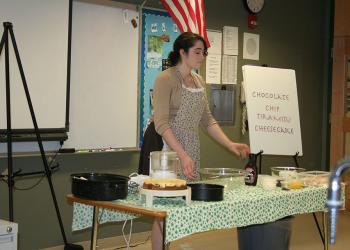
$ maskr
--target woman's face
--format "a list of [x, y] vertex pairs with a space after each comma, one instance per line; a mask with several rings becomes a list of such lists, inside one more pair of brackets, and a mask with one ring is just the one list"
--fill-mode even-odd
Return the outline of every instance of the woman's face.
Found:
[[193, 47], [189, 48], [188, 52], [187, 53], [183, 50], [180, 51], [181, 57], [181, 62], [185, 64], [192, 69], [192, 68], [196, 68], [196, 69], [200, 67], [203, 60], [205, 58], [204, 53], [205, 53], [204, 49], [204, 45], [202, 41], [198, 40], [197, 40], [194, 45]]

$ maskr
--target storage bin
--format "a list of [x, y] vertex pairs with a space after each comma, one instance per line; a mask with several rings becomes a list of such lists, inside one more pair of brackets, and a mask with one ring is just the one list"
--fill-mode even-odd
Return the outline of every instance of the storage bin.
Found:
[[278, 220], [274, 222], [256, 225], [253, 225], [245, 227], [241, 227], [237, 229], [238, 235], [238, 240], [239, 250], [288, 250], [291, 234], [293, 217], [289, 216], [282, 219]]

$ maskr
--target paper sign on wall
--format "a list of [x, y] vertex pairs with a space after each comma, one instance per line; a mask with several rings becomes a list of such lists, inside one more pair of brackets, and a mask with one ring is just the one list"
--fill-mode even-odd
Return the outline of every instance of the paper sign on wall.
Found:
[[208, 54], [208, 55], [206, 58], [206, 83], [209, 84], [220, 84], [221, 82], [221, 53], [220, 55], [212, 54]]
[[222, 84], [236, 84], [237, 82], [237, 56], [223, 55], [222, 58]]
[[295, 70], [252, 66], [242, 66], [245, 89], [245, 93], [247, 105], [249, 130], [250, 146], [252, 153], [258, 153], [262, 149], [264, 154], [281, 155], [294, 155], [298, 152], [302, 156], [302, 148], [297, 91]]
[[223, 54], [228, 55], [238, 55], [238, 27], [226, 26], [224, 26], [223, 29]]
[[208, 48], [208, 54], [222, 54], [222, 32], [218, 31], [211, 31], [207, 30], [207, 36], [211, 47]]

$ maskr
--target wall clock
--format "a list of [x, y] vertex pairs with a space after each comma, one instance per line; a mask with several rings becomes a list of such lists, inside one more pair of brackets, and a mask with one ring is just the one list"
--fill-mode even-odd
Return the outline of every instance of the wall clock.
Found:
[[244, 0], [244, 2], [245, 6], [250, 13], [255, 14], [259, 13], [263, 8], [265, 3], [265, 0]]
[[255, 29], [256, 28], [258, 24], [257, 19], [257, 14], [263, 9], [265, 2], [265, 0], [243, 0], [245, 8], [247, 9], [249, 13], [248, 18], [248, 28], [253, 29]]

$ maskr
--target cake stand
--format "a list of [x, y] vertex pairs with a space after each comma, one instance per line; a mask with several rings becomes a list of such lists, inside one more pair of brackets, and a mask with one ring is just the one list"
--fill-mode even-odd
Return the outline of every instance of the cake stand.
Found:
[[146, 206], [148, 207], [152, 207], [153, 205], [153, 198], [156, 197], [185, 197], [186, 205], [190, 205], [191, 201], [191, 188], [189, 187], [186, 188], [188, 189], [178, 190], [157, 190], [147, 189], [141, 188], [140, 193], [140, 194], [145, 196], [146, 198]]

